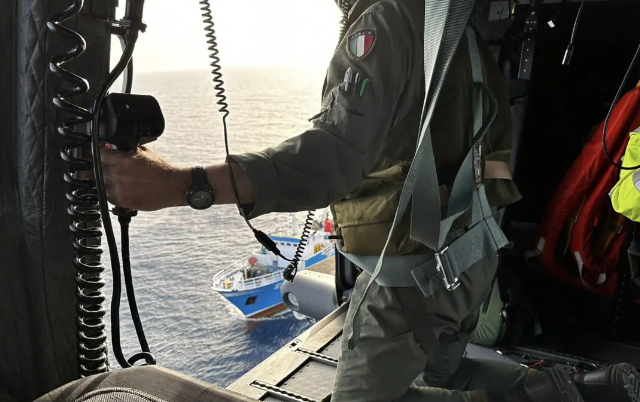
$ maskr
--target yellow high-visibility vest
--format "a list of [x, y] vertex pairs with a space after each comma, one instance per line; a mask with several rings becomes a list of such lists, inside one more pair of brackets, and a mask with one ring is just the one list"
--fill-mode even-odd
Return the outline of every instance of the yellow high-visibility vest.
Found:
[[[609, 194], [611, 199], [613, 209], [620, 214], [635, 222], [640, 222], [640, 169], [632, 170], [623, 169], [620, 174], [620, 178]], [[630, 138], [623, 158], [623, 166], [635, 166], [640, 165], [640, 127], [630, 134]]]

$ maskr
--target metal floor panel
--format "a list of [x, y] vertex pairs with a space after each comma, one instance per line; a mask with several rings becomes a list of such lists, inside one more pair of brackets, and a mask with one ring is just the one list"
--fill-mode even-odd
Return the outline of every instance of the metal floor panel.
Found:
[[290, 343], [230, 385], [228, 389], [257, 400], [272, 402], [320, 402], [328, 398], [332, 392], [340, 349], [340, 340], [348, 305], [345, 304], [306, 331]]
[[320, 353], [334, 358], [337, 359], [340, 357], [341, 349], [342, 335], [341, 335], [337, 337], [337, 338], [324, 348], [322, 349]]
[[327, 364], [321, 363], [314, 361], [310, 361], [296, 372], [280, 386], [289, 391], [304, 395], [319, 401], [330, 395], [333, 389], [334, 381], [336, 373], [336, 368]]
[[[319, 322], [229, 386], [227, 389], [257, 400], [269, 402], [320, 402], [328, 400], [333, 388], [338, 359], [340, 355], [342, 331], [348, 305], [344, 305]], [[495, 360], [518, 365], [517, 356], [474, 345], [468, 345], [466, 357]]]

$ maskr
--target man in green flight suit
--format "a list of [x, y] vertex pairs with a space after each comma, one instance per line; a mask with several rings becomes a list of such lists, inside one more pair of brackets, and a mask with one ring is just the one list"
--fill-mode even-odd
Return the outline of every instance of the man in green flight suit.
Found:
[[[188, 205], [197, 209], [236, 202], [231, 177], [232, 170], [240, 203], [249, 219], [273, 212], [294, 212], [331, 206], [340, 239], [340, 251], [351, 258], [380, 255], [392, 225], [402, 189], [414, 156], [424, 97], [423, 72], [423, 35], [425, 0], [356, 0], [339, 4], [349, 11], [344, 35], [330, 63], [324, 85], [322, 110], [312, 119], [313, 128], [274, 147], [258, 152], [231, 156], [226, 163], [188, 169], [176, 167], [143, 146], [132, 155], [103, 149], [102, 160], [108, 199], [115, 205], [136, 210], [149, 210]], [[371, 276], [367, 269], [357, 279], [346, 322], [332, 401], [515, 401], [582, 402], [578, 389], [567, 373], [559, 371], [541, 372], [514, 365], [463, 359], [463, 354], [470, 335], [477, 324], [479, 309], [490, 290], [499, 259], [494, 251], [459, 276], [459, 287], [452, 291], [441, 290], [427, 296], [416, 287], [390, 287], [372, 283], [367, 298], [362, 298]], [[464, 35], [449, 68], [430, 126], [442, 206], [446, 206], [457, 173], [470, 148], [474, 119], [472, 104], [473, 77], [469, 54], [471, 45], [479, 49], [485, 83], [497, 100], [498, 111], [484, 141], [484, 183], [489, 204], [496, 209], [519, 200], [520, 195], [511, 180], [508, 165], [512, 139], [510, 107], [501, 72], [481, 39], [471, 44]], [[387, 256], [413, 256], [428, 253], [424, 245], [411, 238], [408, 217], [394, 232], [386, 251]], [[470, 214], [463, 214], [454, 223], [445, 245], [464, 234], [470, 223]], [[614, 366], [616, 377], [626, 385], [634, 378], [628, 365]], [[347, 335], [353, 333], [355, 313], [360, 302], [359, 335], [352, 345]]]

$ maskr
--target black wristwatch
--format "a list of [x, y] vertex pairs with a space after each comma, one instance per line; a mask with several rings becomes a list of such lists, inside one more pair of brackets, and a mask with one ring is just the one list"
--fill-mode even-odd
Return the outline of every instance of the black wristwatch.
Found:
[[205, 169], [199, 166], [191, 168], [191, 185], [189, 190], [187, 193], [187, 202], [193, 209], [200, 210], [207, 209], [213, 205], [215, 200], [215, 194], [209, 184], [207, 175]]

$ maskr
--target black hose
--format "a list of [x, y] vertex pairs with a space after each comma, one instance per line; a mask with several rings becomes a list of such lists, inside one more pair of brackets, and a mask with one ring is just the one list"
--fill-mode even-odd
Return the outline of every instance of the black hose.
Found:
[[[129, 226], [133, 213], [121, 215], [118, 218], [121, 228], [121, 244], [122, 250], [123, 272], [128, 303], [136, 332], [143, 353], [137, 353], [126, 361], [132, 366], [138, 361], [144, 360], [149, 364], [156, 364], [155, 358], [150, 354], [150, 350], [142, 325], [138, 310], [134, 291], [133, 280], [131, 270], [130, 259]], [[151, 356], [151, 360], [147, 359]]]
[[[125, 41], [126, 45], [120, 60], [99, 88], [93, 106], [94, 116], [91, 122], [91, 147], [93, 159], [93, 170], [97, 186], [97, 192], [100, 202], [100, 208], [110, 253], [113, 279], [113, 294], [111, 306], [112, 341], [114, 354], [118, 362], [123, 369], [133, 366], [125, 358], [122, 351], [120, 340], [119, 313], [121, 294], [120, 264], [117, 247], [108, 209], [108, 203], [104, 186], [100, 152], [99, 125], [102, 103], [109, 89], [127, 67], [134, 51], [138, 35], [138, 31], [131, 29], [128, 34]], [[137, 329], [142, 327], [137, 311], [134, 295], [127, 295], [130, 303], [132, 318]], [[134, 361], [144, 359], [147, 364], [154, 365], [156, 361], [149, 351], [147, 349], [131, 358]], [[141, 346], [148, 344], [143, 333], [138, 333], [138, 338]], [[130, 268], [127, 262], [127, 267]]]

